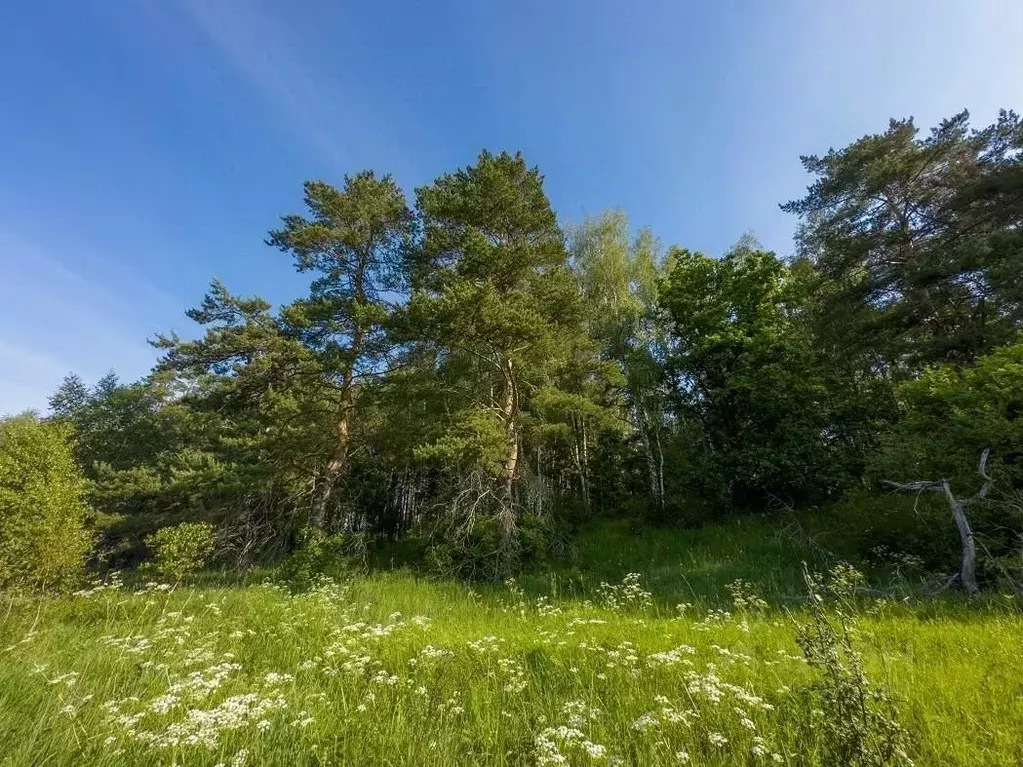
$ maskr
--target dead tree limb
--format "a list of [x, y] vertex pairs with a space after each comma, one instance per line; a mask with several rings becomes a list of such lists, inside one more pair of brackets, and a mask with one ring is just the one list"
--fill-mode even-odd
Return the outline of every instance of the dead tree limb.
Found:
[[977, 493], [967, 499], [957, 499], [951, 490], [949, 480], [945, 479], [917, 481], [908, 483], [885, 481], [899, 491], [921, 493], [927, 491], [937, 492], [943, 494], [950, 508], [960, 536], [962, 552], [959, 579], [967, 593], [972, 596], [980, 593], [976, 580], [976, 543], [973, 532], [965, 512], [967, 506], [985, 498], [993, 485], [993, 478], [987, 473], [986, 466], [990, 452], [990, 448], [984, 448], [979, 461], [978, 473], [985, 481]]

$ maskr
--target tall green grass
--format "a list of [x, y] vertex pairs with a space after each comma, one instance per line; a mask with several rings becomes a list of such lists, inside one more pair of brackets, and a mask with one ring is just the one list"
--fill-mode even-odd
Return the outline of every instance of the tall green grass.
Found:
[[[146, 589], [107, 588], [76, 596], [7, 600], [0, 617], [0, 763], [15, 765], [363, 765], [700, 764], [824, 764], [825, 729], [813, 720], [813, 698], [806, 693], [816, 674], [801, 659], [793, 624], [807, 619], [799, 602], [801, 563], [810, 553], [763, 523], [747, 520], [701, 532], [631, 531], [616, 525], [591, 529], [580, 538], [575, 559], [523, 580], [523, 586], [476, 588], [396, 571], [362, 575], [299, 594], [260, 584]], [[1017, 765], [1023, 763], [1023, 621], [1011, 601], [995, 596], [977, 603], [872, 601], [863, 603], [857, 640], [871, 678], [895, 698], [917, 765]], [[620, 600], [617, 610], [599, 605], [601, 581], [616, 585], [627, 572], [640, 572], [653, 602]], [[758, 584], [773, 607], [747, 613], [730, 609], [726, 584], [738, 578]]]

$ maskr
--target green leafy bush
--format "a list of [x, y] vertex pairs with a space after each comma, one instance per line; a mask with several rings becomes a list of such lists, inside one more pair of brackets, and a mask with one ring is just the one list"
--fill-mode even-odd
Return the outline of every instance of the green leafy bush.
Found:
[[839, 554], [862, 563], [870, 563], [876, 567], [871, 576], [880, 577], [891, 568], [891, 562], [881, 561], [878, 555], [880, 549], [900, 555], [909, 555], [919, 558], [922, 570], [926, 572], [945, 572], [959, 557], [959, 539], [944, 500], [935, 494], [913, 495], [881, 493], [864, 487], [828, 508], [821, 517], [821, 527], [826, 530], [824, 545]]
[[366, 562], [367, 550], [365, 537], [357, 533], [343, 534], [329, 534], [306, 528], [300, 535], [299, 544], [285, 560], [280, 570], [280, 575], [291, 584], [292, 588], [301, 590], [312, 587], [321, 576], [337, 576], [358, 568]]
[[71, 432], [66, 426], [43, 422], [33, 415], [24, 415], [0, 421], [0, 586], [69, 586], [81, 573], [91, 542], [85, 527], [86, 506], [84, 502], [85, 481], [73, 458]]
[[976, 359], [974, 366], [937, 365], [927, 369], [916, 379], [902, 384], [898, 392], [902, 418], [887, 442], [884, 452], [877, 456], [871, 468], [874, 478], [905, 481], [943, 477], [950, 479], [958, 495], [971, 495], [979, 485], [976, 471], [979, 457], [984, 449], [990, 449], [991, 459], [987, 468], [1002, 489], [1023, 484], [1023, 340]]
[[[978, 475], [978, 460], [985, 449], [991, 452], [985, 469], [995, 482], [986, 499], [969, 507], [968, 516], [979, 550], [978, 574], [982, 585], [990, 586], [1004, 580], [1006, 565], [1018, 572], [1023, 479], [1023, 341], [977, 358], [972, 366], [945, 364], [932, 366], [897, 389], [902, 415], [869, 465], [868, 476], [877, 488], [886, 488], [884, 481], [907, 482], [947, 479], [956, 498], [968, 498], [978, 491], [986, 480]], [[859, 523], [846, 512], [847, 527], [860, 542], [861, 554], [878, 546], [922, 558], [926, 569], [947, 573], [957, 567], [962, 547], [945, 499], [930, 493], [901, 498], [888, 494], [880, 496], [863, 493], [844, 505], [844, 512], [860, 505]]]
[[152, 568], [161, 574], [174, 580], [180, 580], [201, 570], [209, 561], [214, 551], [213, 528], [211, 524], [203, 522], [197, 523], [188, 522], [162, 528], [145, 539], [146, 544], [153, 553]]

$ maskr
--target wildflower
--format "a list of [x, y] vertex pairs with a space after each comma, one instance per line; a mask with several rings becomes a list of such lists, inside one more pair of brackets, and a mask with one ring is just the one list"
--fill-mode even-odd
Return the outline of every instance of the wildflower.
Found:
[[594, 758], [602, 758], [606, 751], [606, 747], [600, 744], [593, 743], [589, 741], [583, 741], [582, 746], [588, 755]]
[[272, 685], [294, 682], [294, 676], [286, 673], [269, 672], [264, 677], [265, 684]]
[[657, 726], [658, 722], [657, 718], [652, 713], [646, 713], [641, 716], [632, 722], [631, 727], [635, 731], [643, 732], [653, 727]]
[[149, 706], [150, 711], [159, 714], [164, 714], [168, 712], [176, 706], [180, 700], [178, 696], [174, 694], [167, 694], [154, 699]]

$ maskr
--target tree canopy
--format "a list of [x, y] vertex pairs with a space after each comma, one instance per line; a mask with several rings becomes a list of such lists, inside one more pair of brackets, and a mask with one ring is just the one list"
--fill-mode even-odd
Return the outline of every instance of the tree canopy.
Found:
[[666, 524], [699, 524], [710, 516], [822, 507], [867, 492], [879, 504], [887, 475], [968, 476], [985, 448], [1000, 484], [989, 500], [991, 530], [1002, 524], [1019, 488], [1023, 296], [1023, 121], [1006, 111], [990, 127], [972, 128], [964, 111], [921, 136], [913, 120], [893, 120], [885, 131], [801, 161], [812, 179], [805, 196], [781, 206], [798, 218], [796, 249], [790, 258], [767, 252], [748, 235], [726, 253], [707, 255], [661, 242], [616, 209], [574, 223], [559, 221], [539, 171], [520, 154], [481, 152], [474, 162], [416, 189], [412, 206], [393, 178], [367, 170], [345, 177], [339, 187], [317, 180], [304, 185], [304, 213], [285, 215], [266, 240], [310, 280], [303, 296], [283, 306], [236, 294], [217, 281], [189, 316], [201, 329], [193, 337], [159, 336], [162, 358], [149, 377], [127, 384], [110, 375], [91, 387], [72, 375], [51, 399], [52, 421], [75, 434], [73, 450], [109, 546], [121, 545], [121, 557], [144, 556], [144, 538], [165, 524], [212, 522], [230, 554], [248, 562], [337, 534], [418, 540], [428, 560], [494, 576], [556, 549], [562, 531], [601, 515], [647, 518]]

